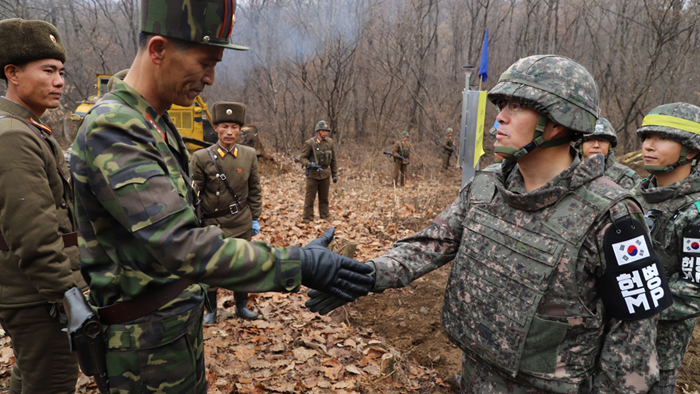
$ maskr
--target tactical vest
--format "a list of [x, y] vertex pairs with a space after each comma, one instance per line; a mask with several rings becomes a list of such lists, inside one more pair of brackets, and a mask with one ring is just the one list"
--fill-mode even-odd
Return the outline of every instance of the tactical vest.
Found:
[[605, 176], [612, 180], [616, 183], [619, 184], [622, 179], [626, 176], [633, 180], [637, 174], [632, 169], [619, 165], [608, 165], [606, 161], [606, 167], [604, 176]]
[[[515, 376], [520, 372], [532, 374], [550, 374], [549, 380], [557, 381], [557, 392], [574, 392], [581, 380], [590, 377], [595, 366], [603, 335], [603, 304], [599, 299], [593, 314], [579, 299], [576, 276], [579, 251], [591, 227], [623, 196], [603, 196], [588, 191], [595, 180], [565, 196], [548, 208], [531, 211], [518, 210], [507, 204], [497, 190], [494, 182], [500, 182], [495, 173], [478, 172], [471, 188], [470, 209], [464, 220], [462, 240], [447, 285], [441, 319], [449, 338], [464, 351]], [[561, 378], [554, 377], [555, 371], [561, 372], [562, 362], [566, 371]]]
[[403, 146], [405, 145], [401, 142], [399, 142], [399, 155], [405, 158], [406, 159], [408, 159], [410, 154], [410, 146]]
[[325, 167], [330, 165], [332, 160], [333, 152], [328, 141], [325, 141], [325, 145], [326, 149], [322, 149], [321, 145], [324, 141], [317, 143], [315, 137], [312, 140], [312, 147], [315, 153], [315, 157], [318, 164]]

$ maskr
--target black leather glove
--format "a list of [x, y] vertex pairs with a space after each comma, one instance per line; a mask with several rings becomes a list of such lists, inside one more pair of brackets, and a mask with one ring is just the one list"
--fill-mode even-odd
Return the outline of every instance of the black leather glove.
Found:
[[[310, 298], [306, 301], [305, 306], [310, 309], [311, 312], [318, 312], [322, 315], [327, 314], [335, 309], [348, 303], [348, 302], [335, 296], [316, 290], [310, 290], [307, 294]], [[375, 278], [375, 267], [373, 263], [366, 264], [371, 270], [370, 277]], [[372, 289], [370, 286], [368, 290]]]
[[352, 301], [358, 297], [368, 294], [368, 288], [374, 287], [374, 278], [368, 275], [372, 272], [372, 268], [367, 265], [330, 251], [327, 247], [333, 238], [335, 229], [331, 227], [324, 234], [301, 249], [302, 284], [313, 289], [321, 291], [337, 297], [348, 302]]
[[338, 179], [337, 176], [333, 176], [332, 179], [333, 183], [337, 183]]
[[311, 162], [308, 164], [308, 168], [310, 169], [319, 171], [322, 170], [321, 166], [320, 166], [315, 162]]

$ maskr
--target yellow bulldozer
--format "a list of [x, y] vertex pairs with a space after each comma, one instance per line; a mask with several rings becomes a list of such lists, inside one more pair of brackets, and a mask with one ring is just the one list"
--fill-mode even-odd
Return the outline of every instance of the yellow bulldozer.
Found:
[[[186, 107], [174, 105], [168, 111], [174, 123], [187, 145], [188, 150], [192, 152], [203, 147], [206, 147], [216, 142], [218, 138], [210, 121], [211, 117], [207, 106], [203, 101], [200, 96], [197, 96], [192, 106]], [[72, 120], [80, 122], [92, 107], [108, 90], [107, 86], [112, 74], [97, 74], [96, 94], [90, 96], [85, 100], [81, 102], [71, 116]]]

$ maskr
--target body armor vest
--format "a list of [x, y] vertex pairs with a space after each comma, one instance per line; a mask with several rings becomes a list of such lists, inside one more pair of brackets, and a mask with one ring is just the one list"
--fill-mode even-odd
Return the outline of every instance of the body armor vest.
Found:
[[636, 172], [630, 168], [621, 165], [616, 162], [613, 154], [611, 152], [606, 158], [606, 167], [604, 176], [605, 176], [612, 180], [617, 184], [620, 184], [621, 180], [626, 176], [634, 183], [634, 180], [637, 176]]
[[399, 152], [400, 156], [402, 156], [406, 159], [408, 159], [410, 154], [410, 146], [404, 146], [404, 145], [401, 141], [400, 143]]
[[[480, 173], [475, 176], [471, 189], [470, 209], [463, 223], [463, 238], [449, 278], [441, 320], [451, 340], [471, 356], [496, 366], [515, 376], [521, 371], [532, 374], [546, 374], [559, 382], [560, 392], [571, 392], [594, 369], [604, 334], [602, 301], [598, 300], [594, 313], [581, 302], [576, 279], [578, 254], [588, 231], [623, 196], [602, 196], [589, 190], [600, 178], [594, 180], [559, 199], [554, 205], [538, 210], [522, 210], [510, 206], [496, 189], [500, 173]], [[558, 377], [553, 376], [563, 367], [566, 372]]]
[[[315, 138], [312, 138], [312, 149], [314, 150], [315, 158], [320, 166], [328, 166], [331, 164], [333, 152], [328, 141], [317, 142]], [[326, 146], [322, 146], [323, 143]]]

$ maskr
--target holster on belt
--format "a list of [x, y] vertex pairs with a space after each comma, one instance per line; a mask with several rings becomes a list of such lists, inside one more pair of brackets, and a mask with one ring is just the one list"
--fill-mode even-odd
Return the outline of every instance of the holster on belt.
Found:
[[68, 332], [71, 351], [76, 353], [80, 367], [83, 373], [94, 378], [100, 393], [109, 394], [109, 389], [106, 362], [105, 337], [102, 324], [82, 293], [77, 287], [73, 287], [64, 294], [64, 307], [68, 317]]

